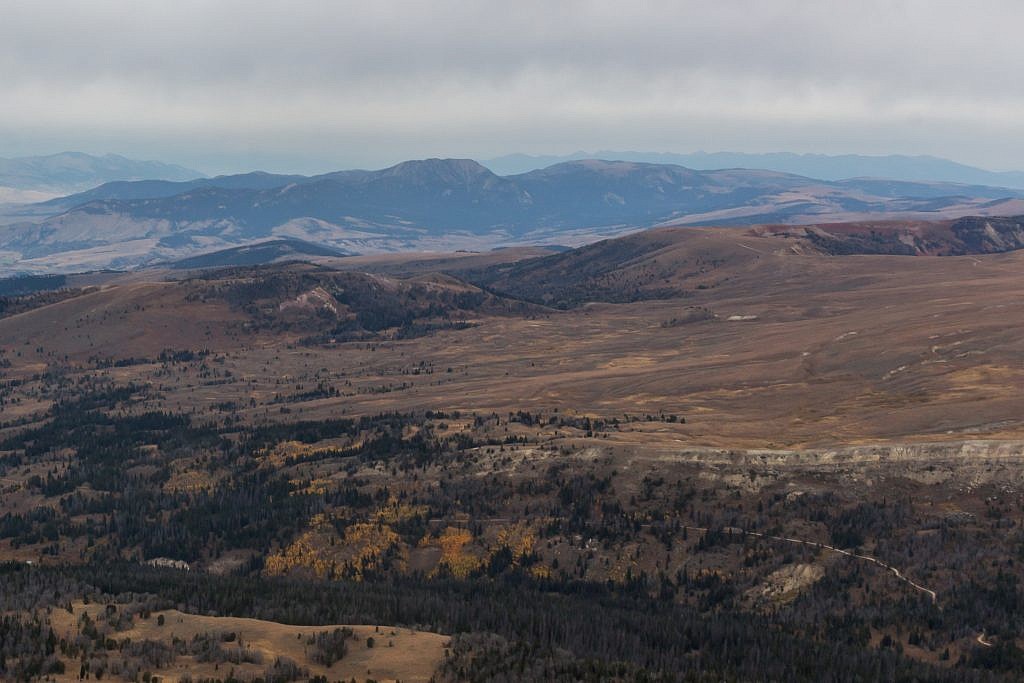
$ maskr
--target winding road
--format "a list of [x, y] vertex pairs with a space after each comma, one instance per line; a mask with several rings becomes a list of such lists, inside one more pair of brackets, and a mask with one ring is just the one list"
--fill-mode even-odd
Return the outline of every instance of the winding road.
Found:
[[[738, 532], [748, 536], [814, 547], [872, 563], [890, 572], [899, 579], [916, 590], [927, 595], [932, 603], [941, 609], [938, 603], [936, 592], [908, 578], [897, 568], [871, 556], [860, 554], [815, 541], [773, 535], [733, 528], [728, 533]], [[993, 643], [986, 640], [984, 630], [975, 639], [978, 644], [987, 647], [994, 647]], [[683, 526], [687, 530], [705, 533], [710, 529], [703, 527]]]
[[751, 536], [812, 546], [872, 563], [891, 572], [899, 579], [919, 591], [928, 595], [932, 603], [937, 605], [937, 596], [936, 592], [921, 585], [908, 578], [899, 569], [873, 557], [856, 553], [818, 542], [763, 534], [756, 532], [743, 532]]
[[[833, 552], [872, 563], [891, 572], [899, 579], [915, 589], [927, 595], [933, 604], [938, 604], [936, 592], [917, 583], [905, 576], [899, 569], [873, 557], [856, 553], [819, 542], [801, 539], [777, 536], [734, 528], [734, 530], [748, 536], [809, 546]], [[686, 526], [685, 529], [704, 533], [708, 532], [708, 528]]]

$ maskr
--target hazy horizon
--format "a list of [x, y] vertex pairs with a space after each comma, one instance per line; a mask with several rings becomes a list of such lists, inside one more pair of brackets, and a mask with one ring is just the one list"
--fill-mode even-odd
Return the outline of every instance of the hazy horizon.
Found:
[[[629, 160], [624, 157], [636, 156], [665, 157], [763, 156], [766, 160], [771, 157], [790, 156], [804, 158], [818, 158], [837, 159], [848, 156], [869, 159], [904, 158], [910, 160], [918, 159], [953, 163], [983, 171], [996, 173], [1009, 172], [1021, 172], [1018, 168], [996, 169], [967, 164], [959, 160], [931, 155], [871, 154], [844, 153], [830, 154], [814, 152], [794, 152], [786, 150], [777, 150], [762, 152], [750, 152], [739, 150], [694, 150], [690, 151], [615, 149], [575, 150], [570, 152], [556, 153], [539, 152], [530, 154], [514, 151], [489, 157], [461, 157], [441, 154], [430, 157], [400, 158], [374, 165], [348, 166], [333, 164], [297, 167], [288, 166], [276, 167], [248, 166], [228, 167], [214, 172], [184, 162], [174, 158], [162, 158], [142, 157], [115, 151], [71, 149], [63, 149], [56, 151], [42, 151], [38, 153], [18, 154], [0, 154], [0, 159], [39, 158], [79, 153], [97, 157], [112, 155], [136, 161], [162, 163], [181, 167], [211, 177], [219, 175], [235, 175], [253, 172], [266, 172], [278, 174], [315, 175], [345, 170], [381, 170], [403, 162], [432, 158], [451, 159], [468, 158], [490, 168], [491, 162], [524, 158], [538, 161], [535, 168], [543, 168], [552, 158], [577, 159], [591, 158], [613, 160]], [[508, 175], [496, 167], [490, 169], [499, 175]], [[655, 160], [649, 163], [675, 163], [671, 161]]]
[[936, 156], [995, 171], [1024, 168], [1024, 85], [1009, 76], [1024, 68], [1015, 33], [1024, 18], [1024, 7], [1007, 1], [965, 6], [943, 3], [738, 2], [712, 7], [696, 3], [655, 3], [624, 12], [611, 3], [454, 3], [423, 5], [310, 2], [294, 8], [266, 2], [228, 3], [11, 2], [0, 27], [0, 63], [5, 81], [0, 93], [0, 157], [35, 155], [71, 150], [167, 161], [213, 174], [253, 169], [309, 173], [340, 168], [380, 168], [404, 159], [432, 157], [492, 158], [512, 153], [560, 155], [583, 150], [714, 151]]

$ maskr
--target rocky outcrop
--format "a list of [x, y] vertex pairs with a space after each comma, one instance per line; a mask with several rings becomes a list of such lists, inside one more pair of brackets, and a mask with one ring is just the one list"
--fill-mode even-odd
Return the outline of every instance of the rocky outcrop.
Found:
[[999, 253], [1024, 249], [1024, 215], [1014, 217], [966, 217], [955, 221], [950, 230], [962, 245], [961, 254]]

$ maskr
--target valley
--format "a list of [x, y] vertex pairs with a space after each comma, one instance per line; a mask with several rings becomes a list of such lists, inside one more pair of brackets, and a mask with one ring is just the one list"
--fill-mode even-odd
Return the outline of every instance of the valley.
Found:
[[0, 28], [0, 683], [1016, 683], [1024, 679], [1024, 98], [1021, 2], [586, 2], [145, 2], [4, 2]]
[[[272, 406], [296, 401], [304, 414], [317, 417], [430, 407], [438, 410], [489, 411], [566, 409], [603, 418], [659, 412], [687, 415], [675, 438], [710, 446], [794, 447], [869, 441], [1022, 436], [1017, 404], [1022, 348], [1016, 325], [1022, 305], [1016, 287], [1023, 252], [954, 257], [867, 255], [834, 256], [807, 253], [803, 239], [715, 229], [658, 230], [564, 254], [517, 261], [524, 252], [495, 252], [483, 269], [475, 265], [484, 255], [441, 260], [439, 269], [403, 258], [244, 268], [197, 276], [157, 270], [113, 277], [85, 294], [0, 320], [0, 342], [7, 358], [20, 357], [8, 376], [26, 382], [17, 390], [23, 405], [47, 406], [38, 370], [55, 366], [75, 382], [82, 378], [158, 387], [142, 408], [181, 410], [230, 403], [234, 418], [252, 424], [275, 420]], [[172, 365], [158, 358], [162, 352], [205, 353]], [[302, 400], [300, 396], [320, 385], [333, 387], [338, 395]], [[551, 293], [547, 301], [530, 287]], [[505, 267], [495, 257], [514, 259]]]
[[[771, 678], [821, 679], [839, 662], [857, 679], [1010, 680], [1021, 663], [1020, 564], [1024, 518], [1024, 382], [1019, 221], [972, 219], [965, 222], [655, 229], [569, 251], [528, 248], [487, 252], [346, 257], [320, 253], [296, 262], [267, 249], [265, 264], [227, 262], [220, 269], [164, 268], [68, 277], [58, 290], [12, 295], [0, 320], [0, 549], [3, 609], [77, 643], [72, 657], [58, 647], [36, 651], [38, 669], [143, 671], [173, 681], [209, 638], [237, 630], [265, 650], [237, 674], [389, 680], [492, 680], [516, 669], [522, 680], [634, 679], [682, 672], [692, 680]], [[311, 626], [363, 624], [338, 664], [318, 669], [309, 646], [285, 648], [285, 632], [301, 646]], [[367, 653], [366, 631], [404, 634], [413, 628], [434, 654], [403, 664], [402, 646]], [[180, 644], [152, 625], [157, 612], [195, 624]], [[101, 617], [64, 616], [70, 597], [106, 606]]]

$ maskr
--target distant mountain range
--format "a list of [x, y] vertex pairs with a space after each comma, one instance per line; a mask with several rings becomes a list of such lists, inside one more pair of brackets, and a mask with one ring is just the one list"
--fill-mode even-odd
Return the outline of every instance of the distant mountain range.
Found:
[[1024, 171], [994, 172], [931, 156], [886, 155], [882, 156], [776, 153], [754, 154], [722, 152], [700, 152], [684, 154], [608, 150], [596, 152], [579, 152], [567, 155], [548, 155], [536, 156], [514, 154], [482, 161], [484, 165], [499, 174], [516, 174], [568, 161], [592, 158], [678, 165], [700, 170], [735, 168], [771, 170], [826, 180], [837, 180], [866, 177], [911, 181], [944, 182], [1024, 189]]
[[113, 154], [95, 156], [77, 152], [66, 152], [52, 155], [11, 158], [0, 158], [0, 201], [16, 201], [33, 193], [54, 195], [82, 191], [110, 181], [155, 179], [179, 181], [203, 177], [202, 173], [176, 165], [153, 161], [140, 161]]
[[129, 268], [277, 238], [299, 239], [350, 253], [414, 250], [486, 249], [515, 244], [579, 244], [654, 225], [745, 225], [769, 223], [801, 224], [872, 217], [929, 218], [1024, 213], [1024, 191], [977, 185], [868, 179], [824, 181], [793, 174], [761, 170], [695, 170], [677, 165], [593, 160], [570, 161], [516, 175], [500, 176], [475, 161], [464, 159], [430, 159], [404, 162], [378, 171], [350, 170], [309, 177], [256, 173], [181, 181], [117, 181], [80, 193], [26, 207], [22, 220], [0, 228], [0, 272], [63, 272], [93, 268]]

